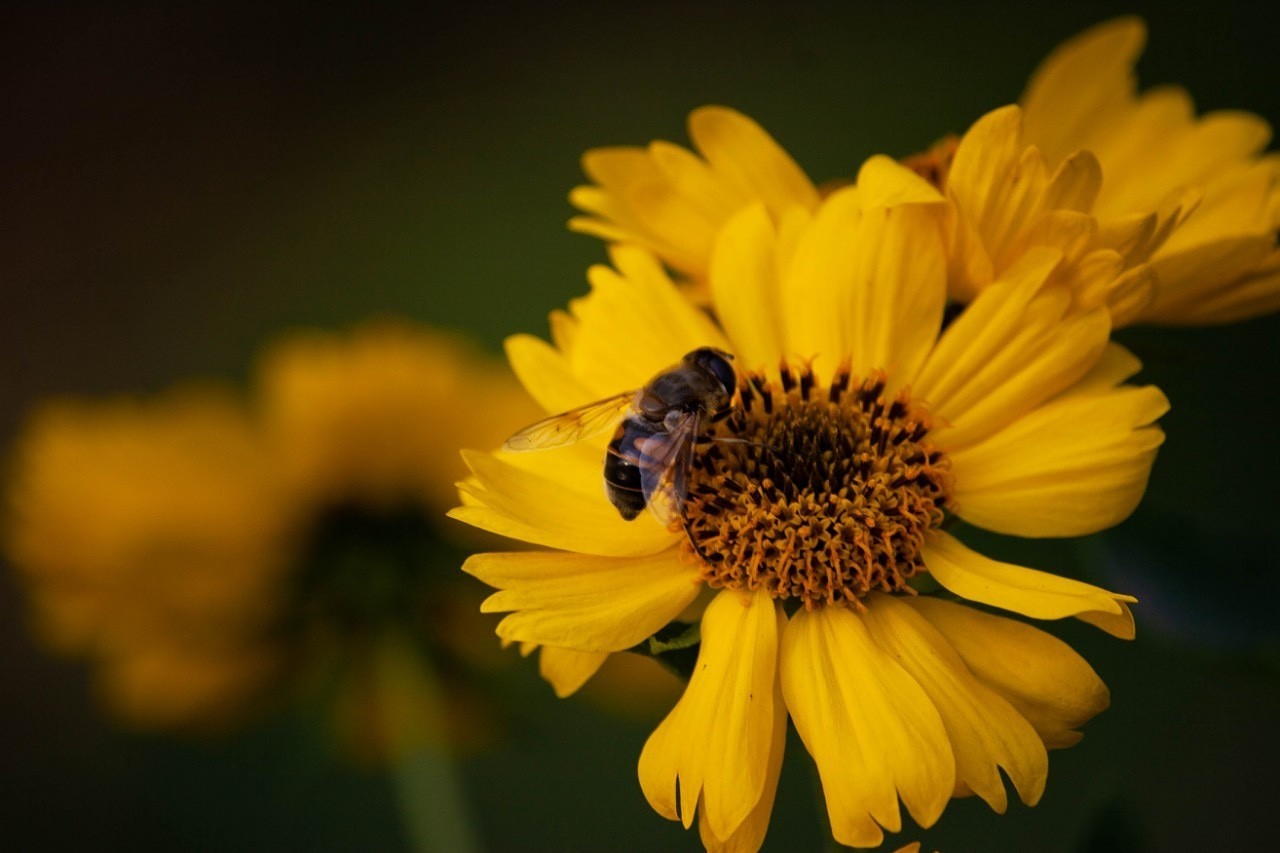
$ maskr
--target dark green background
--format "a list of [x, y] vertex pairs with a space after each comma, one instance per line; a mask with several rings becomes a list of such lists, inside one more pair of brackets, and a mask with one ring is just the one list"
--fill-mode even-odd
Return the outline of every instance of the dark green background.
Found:
[[[388, 311], [469, 330], [495, 351], [506, 333], [545, 330], [545, 312], [584, 290], [584, 268], [603, 257], [602, 246], [563, 227], [582, 149], [662, 137], [683, 141], [687, 110], [712, 101], [737, 107], [763, 122], [817, 181], [850, 174], [869, 153], [907, 154], [1017, 96], [1030, 69], [1058, 41], [1120, 11], [1144, 11], [1153, 32], [1139, 71], [1143, 83], [1183, 82], [1202, 108], [1244, 107], [1278, 122], [1275, 21], [1241, 1], [1178, 11], [1109, 4], [911, 5], [891, 12], [861, 4], [602, 3], [345, 10], [301, 4], [35, 8], [0, 11], [0, 439], [9, 439], [29, 402], [52, 392], [153, 391], [192, 373], [243, 377], [256, 345], [288, 325], [338, 326]], [[947, 850], [1250, 849], [1273, 846], [1280, 689], [1275, 608], [1279, 595], [1275, 550], [1277, 321], [1274, 317], [1222, 329], [1125, 333], [1174, 402], [1148, 500], [1130, 523], [1083, 544], [986, 542], [990, 550], [1138, 593], [1139, 640], [1126, 644], [1079, 625], [1055, 627], [1093, 662], [1113, 691], [1113, 708], [1088, 725], [1082, 745], [1054, 755], [1043, 804], [998, 818], [977, 800], [955, 802], [925, 843]], [[44, 659], [24, 636], [22, 610], [7, 577], [0, 586], [0, 845], [6, 849], [397, 850], [406, 846], [387, 781], [336, 764], [319, 749], [314, 716], [278, 717], [236, 740], [200, 744], [116, 733], [94, 714], [80, 668]], [[635, 782], [635, 761], [651, 723], [615, 719], [580, 701], [557, 702], [526, 665], [506, 689], [514, 707], [502, 746], [462, 767], [482, 836], [492, 850], [696, 849], [698, 842], [649, 812]], [[768, 848], [817, 850], [822, 839], [801, 749], [793, 743]]]

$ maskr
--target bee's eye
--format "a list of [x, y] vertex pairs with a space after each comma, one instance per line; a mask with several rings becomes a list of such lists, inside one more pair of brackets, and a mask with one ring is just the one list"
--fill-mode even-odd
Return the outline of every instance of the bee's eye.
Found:
[[696, 352], [695, 360], [698, 365], [709, 372], [719, 380], [728, 393], [732, 394], [736, 387], [736, 376], [733, 366], [729, 363], [729, 355], [710, 348], [703, 348]]

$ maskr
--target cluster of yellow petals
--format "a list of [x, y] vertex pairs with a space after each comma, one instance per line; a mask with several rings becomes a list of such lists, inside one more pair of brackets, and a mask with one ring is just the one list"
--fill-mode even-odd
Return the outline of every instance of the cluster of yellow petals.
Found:
[[755, 122], [732, 109], [705, 106], [689, 115], [689, 134], [698, 154], [666, 141], [654, 141], [644, 149], [626, 146], [592, 149], [583, 156], [582, 167], [595, 184], [575, 187], [569, 200], [588, 215], [572, 218], [570, 228], [611, 242], [637, 244], [654, 252], [673, 269], [696, 281], [706, 280], [713, 241], [721, 226], [738, 210], [759, 200], [776, 219], [793, 207], [812, 211], [821, 195], [795, 161]]
[[[1138, 94], [1133, 67], [1145, 43], [1146, 29], [1141, 19], [1127, 17], [1104, 23], [1062, 44], [1036, 70], [1022, 98], [1026, 139], [1042, 152], [1051, 166], [1064, 162], [1074, 151], [1085, 149], [1095, 156], [1104, 176], [1093, 211], [1104, 231], [1133, 231], [1151, 247], [1150, 259], [1159, 283], [1154, 300], [1139, 316], [1142, 322], [1184, 325], [1232, 322], [1280, 309], [1280, 251], [1275, 242], [1280, 223], [1280, 154], [1264, 152], [1271, 139], [1271, 129], [1261, 117], [1239, 110], [1220, 110], [1197, 117], [1191, 97], [1183, 88], [1166, 84]], [[1178, 219], [1165, 240], [1154, 239], [1162, 227], [1144, 225], [1154, 212], [1161, 220]]]
[[[1133, 67], [1146, 35], [1142, 22], [1130, 17], [1102, 24], [1064, 44], [1034, 73], [1022, 102], [984, 115], [961, 137], [949, 168], [927, 170], [950, 205], [947, 254], [951, 297], [965, 303], [1030, 249], [1050, 245], [1066, 255], [1060, 277], [1083, 305], [1108, 305], [1115, 323], [1208, 324], [1244, 319], [1280, 308], [1280, 253], [1275, 240], [1280, 221], [1280, 156], [1263, 153], [1271, 131], [1258, 116], [1229, 110], [1197, 117], [1187, 93], [1171, 86], [1136, 95]], [[585, 214], [571, 219], [570, 228], [611, 241], [645, 246], [697, 287], [706, 287], [714, 237], [736, 212], [757, 201], [780, 223], [798, 209], [812, 214], [822, 196], [814, 184], [773, 138], [748, 117], [721, 106], [698, 108], [689, 116], [689, 133], [696, 152], [659, 140], [646, 147], [597, 148], [584, 155], [582, 167], [595, 184], [576, 187], [569, 198]]]
[[[47, 401], [32, 414], [16, 444], [5, 494], [4, 547], [29, 593], [38, 636], [53, 650], [90, 661], [103, 699], [121, 720], [143, 728], [204, 731], [232, 726], [302, 687], [309, 670], [340, 658], [345, 668], [335, 703], [339, 736], [355, 755], [384, 755], [399, 737], [439, 737], [423, 720], [432, 713], [468, 717], [445, 707], [418, 661], [420, 640], [409, 640], [406, 629], [337, 643], [306, 621], [298, 574], [322, 512], [337, 505], [363, 508], [371, 514], [404, 505], [419, 506], [425, 524], [454, 502], [454, 483], [465, 470], [456, 452], [464, 436], [499, 442], [510, 424], [529, 417], [533, 406], [508, 373], [457, 338], [406, 323], [380, 320], [347, 333], [297, 332], [277, 339], [255, 370], [253, 400], [213, 383], [193, 384], [146, 399]], [[479, 624], [473, 618], [432, 633], [433, 641], [488, 648]], [[474, 601], [459, 603], [462, 612], [474, 612]]]

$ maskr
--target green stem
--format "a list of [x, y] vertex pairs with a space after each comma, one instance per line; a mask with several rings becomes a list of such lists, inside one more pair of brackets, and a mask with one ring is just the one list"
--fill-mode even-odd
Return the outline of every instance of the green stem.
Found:
[[[447, 746], [449, 740], [437, 676], [428, 658], [417, 649], [412, 637], [390, 632], [381, 641], [378, 657], [379, 678], [383, 693], [381, 705], [389, 732], [394, 764], [393, 779], [405, 829], [415, 853], [475, 853], [479, 848], [470, 820], [461, 784]], [[406, 697], [410, 697], [409, 714], [404, 713]]]
[[454, 767], [442, 748], [418, 747], [403, 755], [395, 773], [397, 794], [406, 828], [414, 850], [418, 853], [474, 853], [479, 849], [470, 825], [464, 800]]

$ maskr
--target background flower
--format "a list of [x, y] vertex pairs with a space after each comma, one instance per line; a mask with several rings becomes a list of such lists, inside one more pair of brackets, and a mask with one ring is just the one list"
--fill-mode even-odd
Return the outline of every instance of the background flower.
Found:
[[247, 411], [229, 388], [193, 386], [148, 403], [130, 400], [50, 402], [37, 411], [17, 444], [5, 504], [5, 549], [12, 562], [27, 573], [36, 633], [53, 650], [94, 661], [99, 688], [111, 708], [121, 717], [143, 727], [215, 730], [239, 722], [258, 711], [293, 655], [263, 640], [276, 617], [297, 520]]
[[297, 333], [279, 338], [255, 375], [256, 406], [232, 392], [198, 385], [148, 401], [69, 401], [50, 403], [27, 424], [13, 456], [5, 504], [5, 549], [31, 592], [34, 620], [49, 647], [92, 663], [101, 692], [118, 716], [137, 727], [198, 731], [223, 730], [317, 688], [332, 693], [337, 735], [351, 755], [373, 762], [395, 761], [413, 746], [473, 743], [484, 728], [472, 667], [493, 667], [495, 655], [471, 614], [476, 601], [450, 568], [459, 551], [442, 547], [444, 500], [459, 474], [460, 433], [496, 445], [503, 421], [526, 417], [533, 408], [508, 374], [461, 339], [404, 323], [380, 321], [346, 334]]
[[1125, 230], [1155, 209], [1169, 217], [1185, 219], [1151, 255], [1160, 284], [1155, 301], [1139, 314], [1143, 321], [1184, 325], [1229, 322], [1273, 311], [1280, 307], [1280, 250], [1275, 241], [1280, 222], [1280, 155], [1263, 153], [1271, 141], [1271, 129], [1262, 117], [1236, 108], [1198, 115], [1191, 94], [1180, 86], [1166, 85], [1138, 93], [1134, 66], [1145, 43], [1146, 27], [1141, 18], [1125, 17], [1097, 25], [1060, 46], [1037, 68], [1021, 100], [1026, 113], [1027, 139], [1039, 147], [1053, 166], [1079, 147], [1095, 153], [1105, 177], [1097, 202], [1097, 214], [1105, 229]]
[[[1280, 158], [1263, 152], [1271, 133], [1262, 117], [1238, 109], [1197, 117], [1189, 95], [1177, 87], [1136, 95], [1133, 67], [1145, 37], [1145, 24], [1129, 16], [1098, 25], [1058, 46], [1033, 74], [1020, 108], [1000, 107], [977, 119], [961, 137], [951, 133], [927, 150], [902, 160], [952, 201], [948, 227], [949, 284], [953, 299], [966, 303], [1032, 247], [1046, 245], [1065, 251], [1069, 261], [1058, 275], [1087, 304], [1108, 304], [1117, 326], [1146, 322], [1186, 325], [1232, 322], [1280, 308], [1280, 254], [1275, 237], [1280, 221]], [[764, 128], [735, 109], [711, 105], [694, 110], [687, 119], [691, 150], [669, 142], [591, 149], [582, 158], [583, 171], [593, 183], [575, 188], [569, 200], [585, 213], [570, 220], [570, 228], [610, 241], [648, 247], [698, 292], [705, 288], [712, 243], [719, 228], [739, 209], [759, 201], [775, 219], [791, 206], [813, 211], [821, 194], [802, 169]], [[1110, 271], [1090, 292], [1081, 283], [1102, 268]], [[851, 174], [826, 185], [826, 189], [852, 179]]]
[[[769, 129], [818, 184], [849, 174], [876, 149], [904, 156], [1020, 95], [1031, 70], [1071, 34], [1137, 7], [1119, 3], [889, 10], [822, 1], [786, 11], [715, 0], [677, 8], [573, 3], [515, 9], [508, 5], [336, 10], [233, 2], [166, 8], [31, 6], [5, 12], [0, 80], [10, 130], [0, 151], [0, 431], [8, 441], [33, 400], [52, 393], [152, 395], [189, 375], [245, 376], [253, 349], [284, 326], [335, 328], [383, 311], [468, 330], [493, 354], [511, 329], [544, 329], [546, 309], [583, 291], [582, 269], [605, 258], [600, 241], [565, 232], [567, 190], [583, 181], [578, 156], [593, 146], [685, 139], [684, 116], [701, 103], [731, 103]], [[34, 850], [102, 845], [196, 849], [405, 850], [393, 792], [381, 777], [339, 768], [312, 750], [307, 717], [260, 728], [217, 747], [121, 734], [103, 725], [84, 692], [84, 674], [34, 649], [10, 580], [0, 591], [0, 670], [11, 689], [0, 703], [0, 752], [8, 762], [0, 824]], [[1106, 678], [1116, 704], [1088, 725], [1085, 747], [1055, 754], [1050, 794], [1032, 811], [1016, 805], [994, 826], [988, 806], [973, 799], [953, 803], [921, 849], [1074, 850], [1107, 833], [1158, 849], [1268, 846], [1269, 754], [1276, 751], [1276, 679], [1256, 652], [1266, 634], [1227, 654], [1159, 636], [1147, 620], [1139, 643], [1118, 643], [1083, 625], [1062, 635]], [[1277, 411], [1270, 385], [1277, 317], [1213, 330], [1126, 329], [1121, 335], [1176, 406], [1162, 421], [1170, 434], [1140, 514], [1115, 534], [1147, 554], [1170, 524], [1216, 559], [1269, 529], [1277, 457], [1269, 451]], [[620, 767], [633, 760], [653, 725], [603, 714], [586, 702], [557, 700], [528, 661], [507, 685], [521, 713], [502, 752], [463, 763], [463, 778], [494, 848], [678, 849], [698, 842], [652, 814]], [[1175, 6], [1143, 9], [1152, 35], [1138, 67], [1143, 88], [1177, 82], [1194, 94], [1199, 109], [1250, 108], [1275, 124], [1272, 11], [1255, 3], [1226, 0], [1212, 10]], [[1228, 583], [1182, 546], [1161, 553], [1155, 577], [1180, 576], [1183, 609], [1207, 600], [1233, 614], [1242, 598], [1273, 599], [1266, 547]], [[816, 849], [821, 832], [801, 767], [786, 767], [771, 832], [795, 847]], [[969, 544], [1008, 560], [1078, 570], [1093, 560], [1059, 545], [986, 538]], [[532, 788], [526, 770], [534, 762], [548, 770]], [[1128, 581], [1095, 579], [1099, 585], [1129, 590]], [[1206, 808], [1233, 820], [1203, 821]]]

